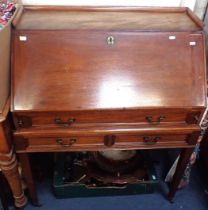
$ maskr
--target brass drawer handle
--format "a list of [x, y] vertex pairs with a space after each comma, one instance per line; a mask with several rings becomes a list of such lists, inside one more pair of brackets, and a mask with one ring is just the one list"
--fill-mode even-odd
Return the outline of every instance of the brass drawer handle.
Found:
[[63, 144], [63, 139], [59, 138], [57, 139], [56, 140], [57, 144], [58, 144], [64, 147], [69, 147], [73, 145], [75, 142], [76, 144], [77, 139], [76, 141], [76, 138], [71, 138], [69, 139], [69, 143], [65, 144], [64, 142]]
[[70, 118], [67, 122], [61, 121], [63, 120], [59, 117], [56, 117], [54, 120], [55, 124], [60, 126], [63, 127], [68, 127], [75, 122], [75, 119], [74, 118]]
[[147, 136], [144, 136], [143, 139], [145, 143], [149, 145], [153, 145], [157, 143], [161, 138], [162, 137], [156, 136], [155, 138], [151, 138]]
[[114, 135], [107, 135], [105, 136], [104, 137], [104, 145], [108, 147], [110, 147], [114, 145], [115, 143], [116, 136]]
[[153, 117], [151, 116], [146, 116], [146, 120], [150, 123], [154, 125], [156, 125], [161, 124], [159, 123], [165, 119], [165, 116], [159, 116], [157, 120], [155, 121], [153, 121]]

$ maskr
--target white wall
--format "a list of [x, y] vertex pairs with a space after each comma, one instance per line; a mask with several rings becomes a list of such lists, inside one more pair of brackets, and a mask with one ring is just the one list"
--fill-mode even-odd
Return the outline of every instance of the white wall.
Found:
[[174, 7], [183, 6], [188, 7], [192, 10], [201, 18], [202, 18], [205, 10], [206, 5], [208, 1], [208, 0], [15, 0], [18, 1], [22, 1], [23, 4], [38, 5], [100, 5], [107, 6], [105, 5], [126, 6], [161, 6]]
[[204, 16], [205, 11], [207, 4], [208, 0], [197, 0], [195, 6], [194, 11], [198, 16], [198, 17], [202, 19]]
[[27, 4], [46, 5], [50, 4], [51, 5], [117, 5], [122, 6], [120, 5], [135, 6], [188, 6], [192, 9], [194, 8], [195, 2], [197, 0], [22, 0], [23, 4]]

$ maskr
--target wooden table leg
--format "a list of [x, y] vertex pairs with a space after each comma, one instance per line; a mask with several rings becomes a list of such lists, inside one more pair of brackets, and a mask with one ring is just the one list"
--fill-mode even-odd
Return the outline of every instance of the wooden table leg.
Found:
[[33, 205], [36, 206], [40, 206], [38, 200], [35, 186], [33, 178], [30, 164], [29, 155], [26, 153], [22, 153], [18, 154], [18, 155], [22, 168], [22, 174], [26, 182], [28, 188], [29, 196]]
[[16, 207], [21, 208], [25, 206], [27, 202], [27, 200], [25, 196], [24, 197], [24, 192], [22, 188], [20, 176], [19, 175], [17, 161], [16, 156], [13, 150], [12, 143], [11, 126], [12, 128], [11, 122], [8, 115], [9, 111], [9, 105], [10, 103], [8, 99], [7, 102], [1, 114], [0, 115], [0, 167], [4, 175], [5, 176], [12, 191]]
[[7, 180], [13, 193], [13, 195], [15, 202], [15, 206], [19, 208], [21, 208], [25, 206], [27, 202], [27, 200], [22, 189], [20, 177], [18, 171], [17, 162], [15, 154], [14, 155], [13, 150], [12, 150], [8, 153], [0, 153], [0, 168], [1, 168], [3, 173]]
[[183, 149], [180, 155], [180, 156], [176, 169], [175, 173], [173, 177], [173, 179], [170, 186], [170, 190], [168, 196], [168, 200], [171, 202], [173, 202], [174, 197], [177, 190], [177, 188], [180, 182], [185, 170], [190, 159], [190, 157], [194, 149], [195, 148], [185, 148], [187, 149]]

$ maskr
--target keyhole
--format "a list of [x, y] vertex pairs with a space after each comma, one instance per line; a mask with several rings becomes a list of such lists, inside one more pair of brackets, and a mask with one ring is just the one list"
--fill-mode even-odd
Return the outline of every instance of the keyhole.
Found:
[[113, 45], [115, 41], [115, 38], [113, 36], [109, 36], [108, 38], [107, 36], [107, 44], [109, 45]]

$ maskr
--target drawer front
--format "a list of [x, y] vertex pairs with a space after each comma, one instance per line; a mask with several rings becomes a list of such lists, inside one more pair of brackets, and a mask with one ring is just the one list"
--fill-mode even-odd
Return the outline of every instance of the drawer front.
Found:
[[67, 128], [74, 125], [81, 123], [145, 123], [149, 125], [158, 125], [164, 123], [168, 123], [185, 122], [188, 124], [197, 124], [199, 121], [201, 115], [202, 109], [141, 109], [137, 110], [110, 110], [90, 111], [78, 112], [80, 111], [68, 112], [47, 112], [13, 113], [15, 125], [16, 128], [28, 128], [32, 126], [49, 126], [54, 125], [58, 127], [65, 127]]
[[188, 147], [192, 147], [195, 145], [199, 135], [198, 130], [189, 134], [156, 134], [152, 135], [148, 134], [130, 135], [126, 134], [120, 135], [109, 134], [111, 135], [87, 136], [71, 136], [65, 137], [60, 136], [54, 137], [33, 137], [25, 138], [17, 135], [14, 139], [16, 146], [17, 152], [28, 151], [26, 152], [57, 151], [90, 151], [101, 150], [124, 149], [146, 149], [167, 148]]

